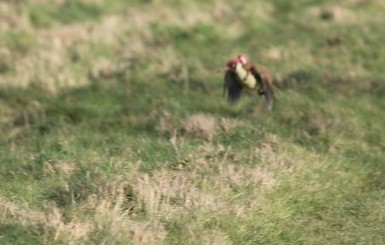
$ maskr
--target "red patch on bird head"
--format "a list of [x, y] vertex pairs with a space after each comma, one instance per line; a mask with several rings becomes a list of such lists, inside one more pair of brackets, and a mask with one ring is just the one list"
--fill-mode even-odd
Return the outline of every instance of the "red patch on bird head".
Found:
[[245, 65], [249, 63], [249, 60], [247, 56], [243, 55], [238, 55], [238, 56], [229, 60], [226, 65], [227, 67], [227, 68], [231, 69], [235, 69], [237, 63], [241, 63], [241, 64]]
[[237, 63], [241, 62], [239, 59], [239, 57], [236, 57], [231, 59], [227, 62], [226, 66], [230, 69], [235, 69]]

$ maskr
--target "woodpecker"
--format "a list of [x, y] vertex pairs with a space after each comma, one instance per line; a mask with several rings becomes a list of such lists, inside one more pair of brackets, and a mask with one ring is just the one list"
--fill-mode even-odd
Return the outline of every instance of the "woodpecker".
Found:
[[224, 93], [227, 97], [228, 102], [233, 103], [237, 102], [240, 98], [241, 94], [244, 89], [251, 91], [257, 91], [259, 95], [264, 96], [267, 110], [270, 112], [273, 106], [274, 96], [274, 91], [272, 83], [272, 78], [270, 72], [264, 67], [259, 64], [251, 62], [251, 61], [247, 56], [243, 55], [239, 55], [236, 57], [231, 59], [227, 62], [226, 67], [224, 79]]

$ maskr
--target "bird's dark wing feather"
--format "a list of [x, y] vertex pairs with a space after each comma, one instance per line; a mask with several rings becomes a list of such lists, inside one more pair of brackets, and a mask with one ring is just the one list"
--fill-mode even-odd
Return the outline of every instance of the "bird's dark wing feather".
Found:
[[225, 96], [227, 93], [227, 98], [228, 102], [233, 103], [237, 102], [241, 96], [242, 88], [241, 84], [239, 83], [236, 75], [234, 71], [228, 70], [227, 70], [225, 74], [224, 81], [224, 92]]

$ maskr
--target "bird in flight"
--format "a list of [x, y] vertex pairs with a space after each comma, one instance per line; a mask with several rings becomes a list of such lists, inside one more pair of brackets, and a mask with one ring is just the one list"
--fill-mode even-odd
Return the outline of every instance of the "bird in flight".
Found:
[[224, 90], [225, 96], [227, 93], [227, 100], [231, 103], [237, 102], [240, 98], [243, 90], [257, 91], [259, 95], [264, 96], [265, 100], [266, 109], [271, 112], [274, 100], [274, 91], [272, 82], [272, 78], [270, 72], [264, 67], [257, 63], [253, 63], [247, 56], [243, 55], [239, 55], [236, 57], [231, 59], [227, 62], [226, 67], [224, 79]]

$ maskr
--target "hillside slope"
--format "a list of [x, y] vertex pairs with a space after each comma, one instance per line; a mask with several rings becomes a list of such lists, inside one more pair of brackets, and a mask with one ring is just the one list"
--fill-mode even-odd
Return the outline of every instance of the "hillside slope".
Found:
[[[88, 0], [38, 1], [21, 0], [0, 2], [0, 244], [7, 244], [202, 244], [385, 244], [385, 167], [384, 114], [385, 108], [385, 80], [383, 76], [385, 34], [382, 30], [385, 7], [381, 0], [316, 1], [261, 1], [246, 3], [234, 1], [171, 1], [167, 4], [157, 1]], [[228, 59], [243, 52], [272, 70], [277, 90], [277, 104], [270, 114], [263, 109], [263, 98], [248, 93], [237, 106], [229, 106], [222, 94], [222, 69]]]

